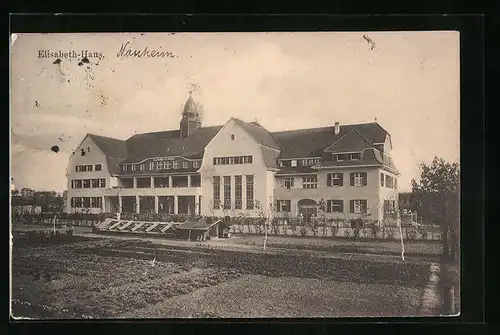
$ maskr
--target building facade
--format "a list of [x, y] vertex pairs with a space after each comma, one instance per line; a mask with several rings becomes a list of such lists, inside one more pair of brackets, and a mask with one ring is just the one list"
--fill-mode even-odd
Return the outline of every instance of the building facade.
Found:
[[392, 144], [390, 134], [377, 123], [346, 125], [335, 124], [328, 127], [277, 132], [270, 132], [256, 122], [246, 122], [232, 117], [225, 125], [202, 127], [203, 108], [190, 96], [185, 104], [178, 130], [137, 134], [126, 140], [121, 140], [90, 134], [86, 136], [70, 158], [67, 175], [68, 187], [66, 211], [94, 213], [111, 212], [163, 213], [213, 216], [266, 216], [272, 212], [277, 217], [301, 216], [306, 220], [318, 215], [318, 211], [331, 218], [356, 218], [364, 216], [381, 221], [386, 213], [398, 205], [397, 179], [399, 175], [391, 156]]

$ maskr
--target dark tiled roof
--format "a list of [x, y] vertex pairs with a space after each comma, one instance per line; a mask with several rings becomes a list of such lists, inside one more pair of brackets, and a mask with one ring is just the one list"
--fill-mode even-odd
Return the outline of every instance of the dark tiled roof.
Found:
[[109, 173], [113, 175], [116, 175], [121, 173], [120, 164], [123, 160], [122, 158], [115, 158], [107, 156], [106, 158], [108, 167]]
[[[281, 158], [294, 158], [317, 157], [322, 156], [323, 150], [337, 141], [345, 135], [355, 129], [371, 143], [384, 143], [387, 132], [377, 123], [365, 123], [367, 124], [345, 125], [341, 125], [340, 129], [340, 133], [336, 135], [333, 127], [326, 127], [276, 132], [270, 133], [282, 149]], [[348, 148], [348, 142], [344, 145]]]
[[261, 149], [263, 154], [263, 158], [265, 163], [268, 168], [278, 168], [277, 164], [277, 160], [280, 154], [280, 150], [275, 150], [261, 145]]
[[101, 136], [93, 134], [87, 134], [105, 154], [106, 156], [111, 157], [117, 158], [126, 159], [128, 154], [127, 151], [127, 147], [125, 141], [108, 137]]
[[268, 147], [276, 149], [280, 149], [279, 145], [278, 145], [273, 137], [268, 130], [259, 125], [252, 123], [248, 123], [238, 119], [233, 118], [237, 123], [249, 133], [250, 133], [253, 138], [259, 143]]
[[362, 151], [364, 149], [368, 147], [372, 147], [372, 144], [362, 135], [354, 128], [352, 130], [340, 138], [330, 146], [325, 149], [325, 151], [334, 152]]
[[213, 126], [211, 127], [204, 127], [200, 128], [195, 132], [186, 138], [180, 138], [179, 130], [139, 134], [133, 136], [126, 141], [129, 156], [125, 162], [138, 162], [144, 159], [152, 157], [181, 156], [194, 159], [198, 158], [202, 158], [203, 154], [204, 148], [223, 126]]

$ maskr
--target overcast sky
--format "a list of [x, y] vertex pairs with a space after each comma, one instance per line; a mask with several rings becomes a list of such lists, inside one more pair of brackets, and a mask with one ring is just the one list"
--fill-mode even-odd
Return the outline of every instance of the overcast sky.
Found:
[[[177, 129], [182, 108], [193, 85], [199, 88], [192, 94], [205, 108], [204, 126], [223, 124], [232, 116], [248, 121], [256, 119], [270, 131], [327, 126], [337, 121], [343, 124], [372, 122], [376, 119], [391, 134], [394, 148], [393, 158], [402, 175], [399, 184], [401, 189], [411, 189], [410, 180], [419, 176], [418, 166], [419, 162], [430, 162], [435, 155], [459, 161], [459, 32], [325, 32], [321, 33], [283, 33], [95, 34], [19, 34], [11, 48], [11, 170], [16, 188], [30, 187], [36, 189], [63, 191], [66, 186], [65, 174], [69, 156], [86, 134], [91, 133], [125, 139], [136, 133]], [[39, 58], [39, 50], [103, 53], [104, 59], [89, 58], [90, 63], [79, 66], [80, 58], [61, 58], [61, 63], [53, 64], [57, 58]], [[175, 58], [118, 58], [117, 54], [124, 43], [135, 49], [151, 49], [173, 52]], [[61, 150], [56, 154], [49, 149], [56, 144]]]

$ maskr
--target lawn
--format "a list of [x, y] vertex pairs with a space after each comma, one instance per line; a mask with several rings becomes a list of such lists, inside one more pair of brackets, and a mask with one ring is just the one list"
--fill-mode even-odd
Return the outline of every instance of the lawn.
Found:
[[428, 277], [428, 264], [411, 264], [321, 259], [308, 256], [269, 255], [212, 250], [200, 252], [139, 241], [108, 239], [94, 239], [89, 241], [53, 245], [13, 247], [12, 285], [13, 315], [19, 317], [67, 318], [136, 317], [201, 317], [205, 316], [234, 317], [345, 316], [413, 315], [418, 312], [420, 299]]

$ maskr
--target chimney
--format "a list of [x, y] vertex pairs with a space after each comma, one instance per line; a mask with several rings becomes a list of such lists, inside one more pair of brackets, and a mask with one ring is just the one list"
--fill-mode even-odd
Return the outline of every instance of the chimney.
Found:
[[335, 122], [335, 128], [334, 126], [335, 135], [338, 135], [340, 132], [340, 127], [339, 122]]

